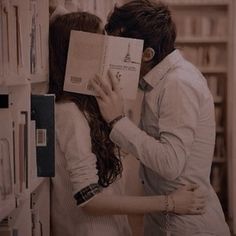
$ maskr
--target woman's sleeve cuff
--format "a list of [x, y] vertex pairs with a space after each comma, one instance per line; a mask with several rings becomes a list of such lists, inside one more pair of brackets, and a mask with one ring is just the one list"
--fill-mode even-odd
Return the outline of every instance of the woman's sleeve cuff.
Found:
[[102, 191], [101, 185], [100, 187], [98, 184], [91, 184], [89, 185], [78, 192], [74, 195], [75, 200], [76, 198], [77, 204], [78, 206], [84, 203], [90, 199], [94, 196]]

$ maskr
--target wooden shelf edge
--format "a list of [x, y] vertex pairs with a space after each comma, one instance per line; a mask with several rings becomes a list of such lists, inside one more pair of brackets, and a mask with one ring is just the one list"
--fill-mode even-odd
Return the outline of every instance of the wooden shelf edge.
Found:
[[48, 74], [37, 74], [33, 75], [30, 75], [30, 76], [29, 80], [31, 84], [41, 83], [43, 82], [47, 82], [48, 80]]
[[212, 43], [210, 44], [215, 43], [222, 43], [220, 44], [224, 43], [224, 44], [228, 43], [228, 39], [223, 37], [211, 37], [213, 36], [206, 37], [194, 36], [190, 37], [185, 36], [177, 38], [176, 43], [179, 44], [196, 44], [203, 43], [201, 44]]
[[10, 198], [9, 196], [9, 199], [8, 199], [1, 201], [0, 214], [0, 221], [1, 221], [9, 215], [15, 208], [16, 203], [15, 202], [15, 198], [13, 194]]
[[222, 103], [224, 101], [223, 97], [219, 96], [215, 96], [217, 97], [214, 97], [214, 103]]
[[206, 74], [209, 73], [217, 73], [226, 74], [227, 72], [227, 68], [223, 67], [198, 67], [198, 68], [201, 72]]
[[209, 1], [203, 0], [166, 0], [166, 3], [174, 7], [178, 6], [182, 7], [187, 6], [227, 6], [225, 7], [229, 6], [230, 3], [229, 0], [213, 0]]
[[223, 163], [221, 164], [226, 163], [226, 159], [222, 157], [214, 157], [212, 162], [215, 163], [220, 163], [218, 164]]
[[37, 187], [38, 187], [44, 182], [45, 178], [46, 177], [38, 177], [38, 178], [32, 181], [31, 180], [30, 187], [30, 192], [36, 191], [34, 190], [37, 189]]

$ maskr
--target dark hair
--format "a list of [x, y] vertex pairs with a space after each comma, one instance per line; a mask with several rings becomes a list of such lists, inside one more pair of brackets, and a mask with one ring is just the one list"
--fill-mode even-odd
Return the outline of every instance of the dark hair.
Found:
[[49, 93], [54, 93], [56, 96], [56, 102], [71, 101], [75, 103], [85, 116], [90, 126], [90, 134], [92, 142], [92, 152], [97, 156], [97, 165], [99, 180], [99, 184], [104, 187], [106, 187], [116, 180], [117, 176], [121, 175], [122, 169], [122, 164], [119, 157], [115, 156], [115, 146], [109, 138], [110, 128], [102, 117], [95, 97], [91, 96], [63, 91], [64, 80], [69, 43], [70, 33], [71, 30], [78, 30], [97, 33], [100, 29], [101, 21], [97, 16], [86, 12], [77, 12], [75, 13], [71, 13], [60, 16], [50, 23], [49, 38], [49, 64], [50, 68], [49, 79]]
[[155, 51], [155, 55], [152, 61], [153, 65], [156, 65], [170, 53], [174, 50], [175, 45], [176, 33], [176, 28], [174, 22], [172, 21], [171, 14], [167, 6], [160, 2], [154, 2], [147, 0], [135, 0], [129, 2], [125, 4], [120, 7], [115, 7], [113, 11], [108, 18], [108, 22], [105, 27], [108, 34], [113, 34], [115, 31], [115, 34], [124, 37], [128, 37], [142, 39], [144, 40], [144, 49], [151, 46]]

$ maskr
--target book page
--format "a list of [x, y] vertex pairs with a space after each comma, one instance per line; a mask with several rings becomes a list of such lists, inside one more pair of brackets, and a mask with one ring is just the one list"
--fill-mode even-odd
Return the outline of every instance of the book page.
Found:
[[123, 94], [124, 98], [135, 99], [137, 92], [142, 55], [143, 45], [143, 40], [110, 36], [92, 33], [88, 33], [79, 31], [72, 31], [70, 41], [64, 87], [65, 92], [66, 91], [74, 92], [91, 95], [96, 95], [89, 81], [94, 78], [96, 74], [100, 75], [101, 79], [108, 80], [108, 70], [110, 70], [119, 82], [122, 94]]

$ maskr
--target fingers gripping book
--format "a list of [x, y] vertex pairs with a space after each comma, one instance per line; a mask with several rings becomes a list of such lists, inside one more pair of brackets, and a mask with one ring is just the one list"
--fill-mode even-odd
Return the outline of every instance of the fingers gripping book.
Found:
[[97, 73], [103, 81], [108, 81], [108, 71], [109, 69], [119, 83], [120, 88], [124, 98], [129, 99], [135, 99], [137, 91], [139, 78], [143, 46], [143, 40], [137, 39], [118, 37], [80, 31], [71, 31], [70, 39], [67, 62], [64, 86], [64, 90], [67, 91], [91, 95], [96, 95], [90, 82], [95, 76]]

